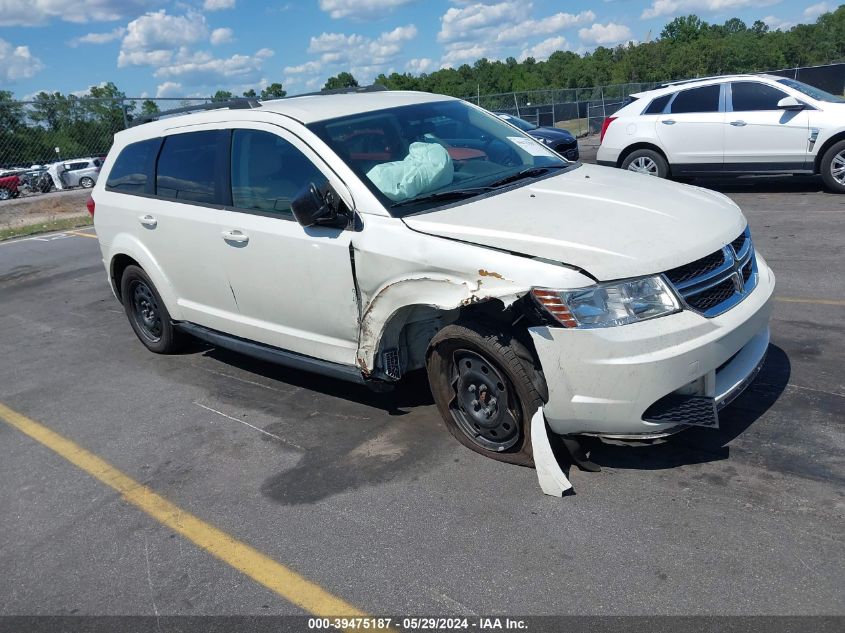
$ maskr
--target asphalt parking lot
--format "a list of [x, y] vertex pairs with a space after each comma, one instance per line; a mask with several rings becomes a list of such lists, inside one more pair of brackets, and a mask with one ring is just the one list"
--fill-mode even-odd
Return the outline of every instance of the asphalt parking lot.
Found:
[[[734, 198], [746, 212], [756, 244], [778, 276], [769, 359], [755, 384], [723, 413], [721, 430], [689, 430], [660, 445], [630, 447], [596, 444], [591, 455], [603, 472], [569, 471], [576, 495], [561, 498], [542, 496], [533, 470], [497, 463], [469, 451], [450, 438], [432, 403], [424, 376], [410, 376], [394, 394], [375, 394], [352, 385], [291, 371], [198, 344], [180, 356], [153, 356], [141, 346], [109, 290], [92, 229], [0, 244], [0, 406], [0, 592], [0, 615], [150, 615], [297, 614], [320, 612], [320, 596], [332, 596], [365, 613], [400, 615], [639, 615], [644, 614], [845, 615], [845, 467], [845, 281], [845, 198], [825, 193], [815, 179], [781, 178], [706, 183]], [[85, 469], [100, 467], [74, 446], [82, 447], [142, 487], [118, 492]], [[238, 565], [221, 558], [207, 532], [251, 547], [260, 556]], [[36, 441], [8, 421], [14, 412], [76, 444]], [[174, 506], [169, 521], [142, 507], [153, 492]], [[283, 590], [261, 584], [258, 566], [277, 563]], [[203, 522], [192, 534], [172, 529], [183, 511]]]

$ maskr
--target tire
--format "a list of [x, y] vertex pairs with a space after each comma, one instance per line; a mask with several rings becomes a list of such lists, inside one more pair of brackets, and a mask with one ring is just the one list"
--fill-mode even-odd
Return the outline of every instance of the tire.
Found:
[[0, 200], [7, 200], [11, 198], [12, 196], [11, 192], [7, 189], [3, 188], [0, 188]]
[[659, 152], [648, 149], [637, 149], [630, 153], [624, 160], [621, 165], [622, 169], [654, 176], [661, 178], [667, 178], [669, 175], [669, 166], [666, 160]]
[[89, 177], [84, 177], [79, 180], [79, 185], [83, 188], [93, 188], [95, 184], [94, 180]]
[[138, 266], [130, 265], [125, 269], [121, 281], [121, 296], [125, 311], [131, 326], [137, 337], [150, 351], [160, 354], [170, 354], [178, 352], [183, 346], [186, 337], [174, 327], [168, 311], [154, 285], [146, 273]]
[[845, 193], [845, 139], [834, 144], [827, 150], [822, 158], [820, 165], [820, 172], [823, 180], [827, 188], [831, 191], [837, 193]]
[[533, 365], [530, 352], [521, 344], [511, 337], [479, 323], [467, 322], [447, 326], [438, 332], [429, 345], [426, 364], [430, 386], [438, 409], [449, 431], [460, 443], [474, 451], [498, 461], [533, 467], [533, 459], [530, 432], [532, 416], [544, 402], [536, 386], [543, 380]]

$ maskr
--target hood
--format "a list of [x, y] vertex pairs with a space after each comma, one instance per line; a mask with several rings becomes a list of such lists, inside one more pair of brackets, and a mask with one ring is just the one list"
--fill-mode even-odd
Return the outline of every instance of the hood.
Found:
[[746, 221], [738, 207], [727, 196], [707, 190], [613, 168], [584, 165], [564, 173], [527, 185], [446, 208], [403, 218], [410, 228], [420, 232], [568, 264], [583, 269], [600, 280], [610, 280], [664, 272], [712, 253], [737, 237], [745, 229]]
[[568, 131], [560, 129], [547, 127], [538, 127], [528, 132], [529, 135], [537, 138], [555, 140], [566, 140], [570, 141], [574, 140], [574, 136]]

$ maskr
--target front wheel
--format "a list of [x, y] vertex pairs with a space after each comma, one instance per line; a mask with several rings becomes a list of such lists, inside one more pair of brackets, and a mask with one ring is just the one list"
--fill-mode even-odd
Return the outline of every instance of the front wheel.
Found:
[[665, 158], [659, 153], [653, 150], [645, 149], [639, 149], [630, 153], [623, 161], [621, 168], [627, 170], [637, 173], [665, 178], [669, 176], [669, 167]]
[[2, 188], [0, 188], [0, 200], [7, 200], [11, 198], [12, 197], [11, 193], [8, 189]]
[[498, 461], [529, 466], [533, 465], [530, 431], [530, 419], [544, 402], [537, 388], [539, 377], [527, 349], [512, 337], [477, 323], [468, 322], [446, 326], [431, 340], [427, 356], [427, 372], [434, 399], [450, 433], [466, 447]]
[[826, 186], [832, 191], [836, 193], [845, 193], [845, 140], [836, 143], [827, 150], [821, 160], [820, 169], [822, 178]]

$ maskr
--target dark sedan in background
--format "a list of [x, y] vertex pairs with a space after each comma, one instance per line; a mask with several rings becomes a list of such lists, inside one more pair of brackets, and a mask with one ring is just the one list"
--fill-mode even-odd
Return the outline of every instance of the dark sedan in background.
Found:
[[518, 117], [504, 113], [494, 113], [504, 120], [539, 140], [568, 160], [576, 162], [579, 158], [579, 151], [577, 139], [567, 130], [553, 127], [544, 127], [538, 126]]

